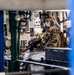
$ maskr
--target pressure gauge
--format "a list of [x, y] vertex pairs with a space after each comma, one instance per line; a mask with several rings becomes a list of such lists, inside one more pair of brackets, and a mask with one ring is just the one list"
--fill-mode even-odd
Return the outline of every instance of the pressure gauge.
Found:
[[20, 21], [21, 19], [20, 15], [18, 13], [15, 17], [16, 22], [17, 21]]

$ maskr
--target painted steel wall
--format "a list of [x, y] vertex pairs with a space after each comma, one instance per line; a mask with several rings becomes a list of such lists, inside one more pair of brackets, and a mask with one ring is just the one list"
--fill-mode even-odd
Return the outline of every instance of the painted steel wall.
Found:
[[24, 9], [29, 10], [33, 10], [37, 9], [35, 10], [40, 9], [41, 11], [41, 9], [45, 10], [43, 9], [54, 9], [52, 10], [57, 9], [55, 10], [62, 9], [66, 9], [66, 0], [0, 0], [0, 9], [5, 10], [26, 10]]

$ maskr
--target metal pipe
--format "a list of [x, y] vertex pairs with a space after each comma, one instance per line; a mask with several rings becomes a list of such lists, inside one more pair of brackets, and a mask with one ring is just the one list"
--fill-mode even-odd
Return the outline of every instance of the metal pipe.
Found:
[[71, 50], [73, 48], [57, 48], [59, 47], [55, 48], [49, 47], [45, 47], [45, 49], [50, 49], [48, 50], [52, 49], [63, 50]]
[[18, 27], [18, 23], [15, 19], [17, 12], [18, 11], [9, 11], [9, 22], [10, 26], [11, 40], [11, 60], [9, 62], [9, 68], [10, 66], [9, 71], [11, 72], [15, 71], [19, 71], [19, 69], [20, 65], [18, 61], [16, 61], [19, 57], [19, 40]]
[[[26, 63], [38, 65], [43, 66], [45, 66], [57, 68], [66, 70], [70, 70], [72, 69], [67, 67], [55, 65], [49, 64], [41, 63], [30, 61], [18, 60], [16, 60], [22, 63]], [[6, 60], [7, 60], [7, 59], [6, 58]]]
[[19, 61], [25, 63], [33, 64], [43, 66], [45, 66], [57, 68], [65, 70], [72, 70], [70, 68], [61, 66], [49, 64], [41, 63], [30, 61], [18, 60]]
[[46, 70], [36, 71], [30, 71], [18, 72], [14, 72], [4, 74], [6, 75], [19, 75], [32, 74], [36, 74], [47, 73], [58, 72], [62, 71], [66, 71], [68, 70], [56, 69], [48, 69], [50, 70]]

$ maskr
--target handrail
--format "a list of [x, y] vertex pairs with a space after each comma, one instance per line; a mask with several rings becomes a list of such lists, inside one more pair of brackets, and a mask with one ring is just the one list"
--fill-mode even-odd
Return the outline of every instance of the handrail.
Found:
[[20, 75], [31, 74], [35, 74], [48, 73], [57, 72], [61, 72], [62, 71], [63, 72], [68, 70], [58, 69], [49, 69], [47, 70], [35, 71], [28, 71], [20, 72], [16, 72], [4, 73], [0, 73], [0, 75]]
[[[18, 60], [16, 60], [22, 63], [35, 64], [35, 65], [44, 66], [57, 68], [65, 70], [72, 70], [70, 68], [62, 66], [55, 65], [42, 63], [31, 61]], [[7, 60], [7, 59], [6, 58], [6, 60]]]

